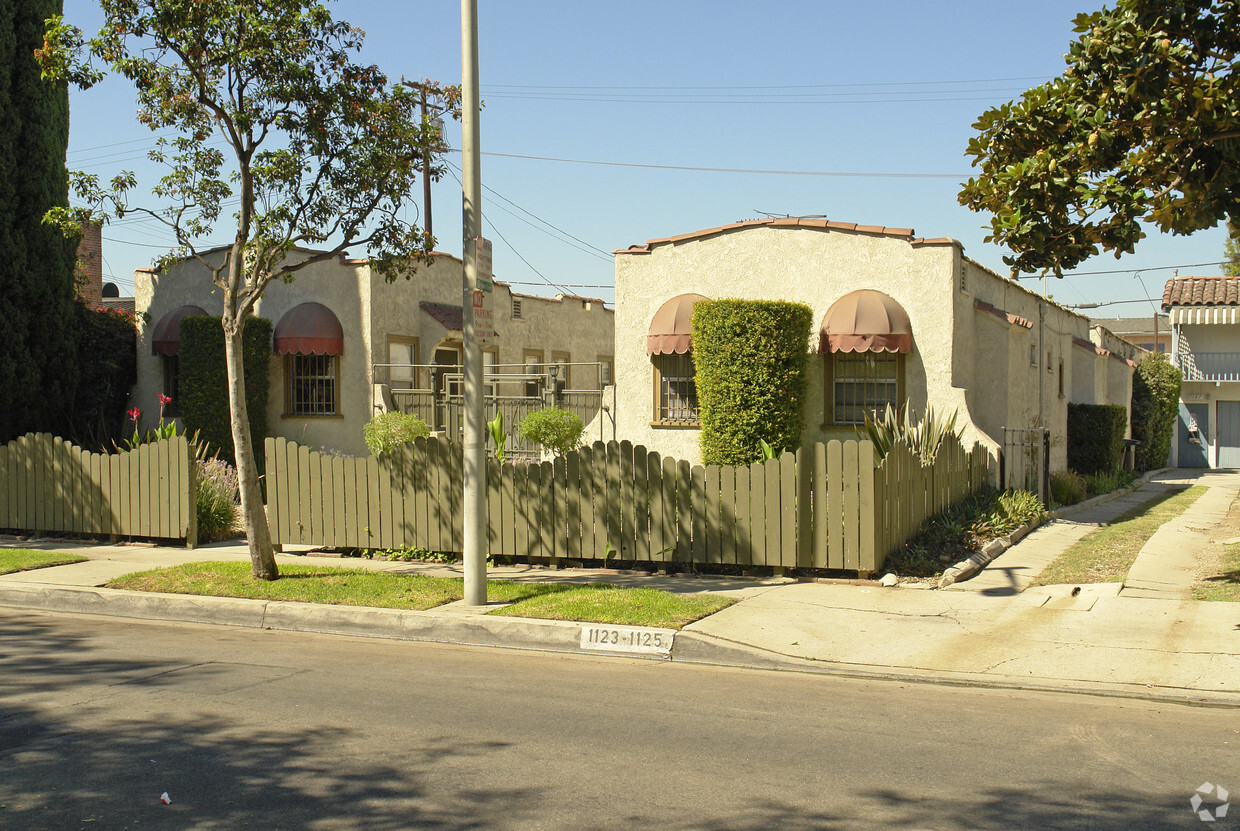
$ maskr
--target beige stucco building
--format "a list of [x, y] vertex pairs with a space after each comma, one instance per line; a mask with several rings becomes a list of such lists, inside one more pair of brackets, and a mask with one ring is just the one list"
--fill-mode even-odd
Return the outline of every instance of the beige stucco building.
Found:
[[[676, 352], [674, 332], [663, 331], [671, 317], [665, 306], [692, 302], [682, 296], [798, 301], [814, 310], [804, 441], [855, 437], [864, 411], [907, 401], [918, 415], [930, 406], [941, 416], [957, 412], [966, 445], [978, 441], [995, 452], [1004, 440], [1004, 428], [1049, 428], [1051, 436], [1051, 470], [1066, 468], [1066, 423], [1068, 402], [1120, 404], [1128, 409], [1136, 347], [1062, 307], [968, 259], [956, 240], [916, 238], [911, 230], [794, 218], [750, 221], [651, 241], [616, 252], [616, 367], [619, 437], [684, 459], [700, 460], [691, 352]], [[892, 326], [885, 332], [831, 332], [832, 311], [859, 303], [890, 314]]]
[[[270, 283], [256, 307], [256, 314], [271, 321], [274, 328], [268, 408], [268, 433], [315, 447], [323, 447], [353, 455], [366, 455], [362, 426], [392, 397], [383, 394], [389, 389], [451, 383], [451, 372], [432, 371], [431, 364], [449, 368], [462, 362], [461, 259], [437, 252], [431, 263], [389, 284], [364, 260], [339, 257], [312, 264], [297, 272], [293, 283]], [[484, 346], [484, 358], [493, 373], [536, 371], [560, 363], [569, 389], [598, 390], [611, 383], [615, 313], [599, 300], [566, 295], [547, 298], [514, 293], [498, 281], [486, 302], [492, 314], [494, 339]], [[176, 335], [181, 313], [221, 315], [223, 302], [205, 267], [193, 260], [185, 260], [161, 273], [147, 268], [135, 273], [135, 305], [139, 323], [138, 376], [132, 399], [150, 425], [159, 411], [157, 396], [176, 392]], [[223, 261], [225, 248], [207, 253], [208, 261]]]

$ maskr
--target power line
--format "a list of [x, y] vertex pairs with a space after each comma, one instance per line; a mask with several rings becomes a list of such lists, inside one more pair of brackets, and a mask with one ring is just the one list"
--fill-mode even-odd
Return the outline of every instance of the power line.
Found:
[[[483, 213], [482, 218], [492, 229], [496, 234], [523, 263], [543, 280], [547, 286], [559, 289], [564, 292], [568, 292], [567, 288], [554, 283], [544, 275], [527, 260], [519, 252], [503, 235], [490, 219]], [[456, 171], [450, 166], [448, 171], [460, 184], [461, 180], [457, 175]]]
[[[483, 187], [494, 196], [559, 234], [581, 244], [575, 245], [557, 237], [546, 230], [506, 209], [503, 205], [496, 204], [495, 206], [509, 215], [558, 241], [569, 245], [585, 253], [611, 263], [613, 258], [610, 253], [579, 238], [531, 212], [484, 184]], [[459, 172], [459, 168], [449, 162], [448, 165]]]
[[587, 160], [492, 152], [483, 151], [483, 155], [498, 157], [591, 165], [654, 169], [747, 174], [863, 178], [904, 178], [967, 179], [969, 174], [905, 173], [873, 172], [797, 171], [791, 170], [749, 169], [689, 166]]
[[957, 85], [1042, 80], [1046, 80], [1045, 76], [1020, 76], [1013, 77], [943, 81], [906, 81], [826, 84], [723, 86], [716, 85], [704, 86], [573, 86], [555, 85], [551, 86], [533, 85], [492, 84], [483, 86], [483, 90], [509, 89], [558, 90], [746, 90], [750, 91], [784, 89], [830, 89], [899, 86]]

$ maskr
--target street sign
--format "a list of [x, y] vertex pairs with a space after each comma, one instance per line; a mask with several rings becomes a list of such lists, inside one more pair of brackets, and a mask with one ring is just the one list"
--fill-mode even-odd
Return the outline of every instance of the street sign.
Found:
[[484, 345], [493, 345], [496, 341], [493, 319], [493, 309], [490, 294], [483, 290], [475, 289], [472, 295], [472, 300], [474, 323], [474, 337], [477, 342]]
[[488, 293], [493, 292], [493, 249], [491, 240], [478, 236], [476, 242], [478, 272], [477, 281], [477, 288]]

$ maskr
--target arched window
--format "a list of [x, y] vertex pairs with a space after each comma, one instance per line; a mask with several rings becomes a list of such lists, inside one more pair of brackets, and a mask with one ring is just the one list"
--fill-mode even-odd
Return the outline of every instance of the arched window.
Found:
[[904, 362], [913, 345], [911, 326], [907, 313], [894, 299], [879, 291], [859, 290], [846, 295], [835, 302], [828, 311], [821, 326], [819, 351], [823, 355], [826, 399], [824, 406], [828, 424], [853, 425], [864, 423], [866, 415], [883, 411], [889, 403], [897, 409], [904, 400]]
[[285, 414], [291, 416], [334, 416], [339, 414], [339, 359], [343, 352], [343, 329], [335, 315], [324, 305], [312, 302], [298, 305], [285, 313], [275, 327], [273, 342], [275, 354], [284, 356], [285, 382]]
[[655, 313], [648, 331], [647, 348], [654, 367], [654, 423], [665, 424], [696, 425], [700, 422], [692, 348], [692, 311], [696, 303], [707, 298], [696, 294], [683, 294], [668, 301]]

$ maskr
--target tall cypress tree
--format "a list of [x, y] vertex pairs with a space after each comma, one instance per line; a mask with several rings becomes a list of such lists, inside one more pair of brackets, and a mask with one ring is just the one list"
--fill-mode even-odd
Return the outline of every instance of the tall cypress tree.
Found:
[[0, 318], [6, 331], [0, 338], [0, 442], [32, 430], [61, 431], [63, 403], [73, 394], [76, 376], [73, 313], [76, 240], [67, 239], [53, 226], [40, 223], [49, 207], [68, 205], [68, 180], [65, 164], [68, 135], [68, 85], [43, 81], [33, 51], [43, 45], [44, 20], [63, 11], [63, 0], [0, 0], [0, 253]]

